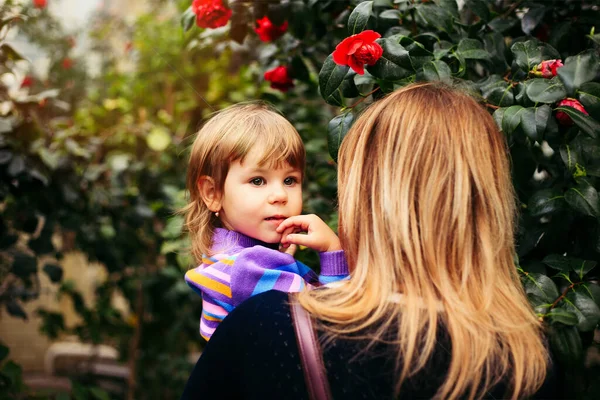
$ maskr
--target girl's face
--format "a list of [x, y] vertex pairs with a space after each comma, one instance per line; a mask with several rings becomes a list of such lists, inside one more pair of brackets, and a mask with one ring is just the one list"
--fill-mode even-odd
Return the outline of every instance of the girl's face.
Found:
[[282, 235], [274, 231], [285, 218], [300, 214], [302, 207], [302, 190], [301, 185], [302, 171], [287, 164], [276, 169], [258, 165], [259, 157], [259, 152], [253, 149], [247, 155], [243, 163], [236, 161], [231, 164], [225, 180], [219, 215], [220, 220], [225, 228], [239, 232], [255, 239], [268, 243], [279, 243]]

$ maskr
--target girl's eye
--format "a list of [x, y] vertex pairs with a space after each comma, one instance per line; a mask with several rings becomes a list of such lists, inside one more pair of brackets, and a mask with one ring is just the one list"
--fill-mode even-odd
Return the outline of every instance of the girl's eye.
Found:
[[256, 178], [252, 178], [250, 181], [251, 184], [256, 186], [260, 186], [264, 184], [265, 182], [263, 178], [258, 177]]
[[284, 179], [284, 184], [290, 186], [298, 182], [298, 179], [294, 177], [288, 177]]

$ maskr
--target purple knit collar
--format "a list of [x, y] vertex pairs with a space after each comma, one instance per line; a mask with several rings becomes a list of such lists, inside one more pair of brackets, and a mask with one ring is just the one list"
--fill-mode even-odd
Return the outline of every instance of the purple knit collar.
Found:
[[271, 244], [260, 241], [238, 232], [229, 230], [222, 228], [215, 228], [213, 236], [213, 246], [217, 245], [221, 246], [225, 244], [243, 248], [248, 248], [253, 247], [258, 245], [269, 248], [274, 249], [278, 249], [279, 245], [278, 243]]

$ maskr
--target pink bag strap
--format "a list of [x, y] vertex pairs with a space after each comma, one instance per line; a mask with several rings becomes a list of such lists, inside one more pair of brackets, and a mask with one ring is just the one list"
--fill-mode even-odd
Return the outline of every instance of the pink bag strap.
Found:
[[315, 331], [313, 327], [311, 316], [299, 303], [293, 294], [290, 292], [289, 297], [292, 320], [295, 328], [295, 333], [307, 388], [310, 400], [330, 400], [332, 397], [322, 358], [322, 354]]

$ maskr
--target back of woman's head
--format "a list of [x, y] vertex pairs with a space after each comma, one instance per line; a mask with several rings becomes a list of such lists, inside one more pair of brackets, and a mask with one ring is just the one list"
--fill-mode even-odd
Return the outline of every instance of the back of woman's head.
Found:
[[201, 198], [199, 186], [200, 179], [205, 176], [211, 178], [218, 193], [223, 193], [225, 180], [232, 162], [239, 160], [243, 162], [247, 154], [253, 149], [258, 149], [260, 153], [259, 164], [270, 168], [285, 163], [304, 172], [305, 162], [305, 150], [301, 137], [293, 126], [273, 106], [260, 102], [246, 102], [228, 107], [214, 114], [197, 133], [191, 149], [187, 175], [188, 204], [180, 211], [185, 217], [185, 226], [190, 235], [192, 255], [199, 264], [204, 253], [210, 255], [214, 228], [220, 226], [219, 220], [208, 208]]
[[[393, 326], [397, 326], [399, 351], [398, 367], [401, 372], [397, 390], [403, 379], [423, 367], [433, 351], [439, 322], [448, 331], [452, 344], [452, 359], [446, 382], [437, 393], [442, 397], [480, 397], [500, 379], [508, 379], [514, 397], [534, 392], [545, 375], [547, 356], [540, 333], [540, 326], [523, 293], [514, 264], [514, 243], [515, 203], [506, 143], [490, 115], [469, 95], [439, 83], [421, 83], [407, 86], [374, 103], [357, 119], [340, 147], [338, 178], [340, 238], [352, 271], [352, 279], [336, 290], [302, 296], [303, 304], [320, 317], [334, 323], [332, 332], [344, 334], [378, 326], [376, 337]], [[401, 292], [400, 306], [389, 299]]]

